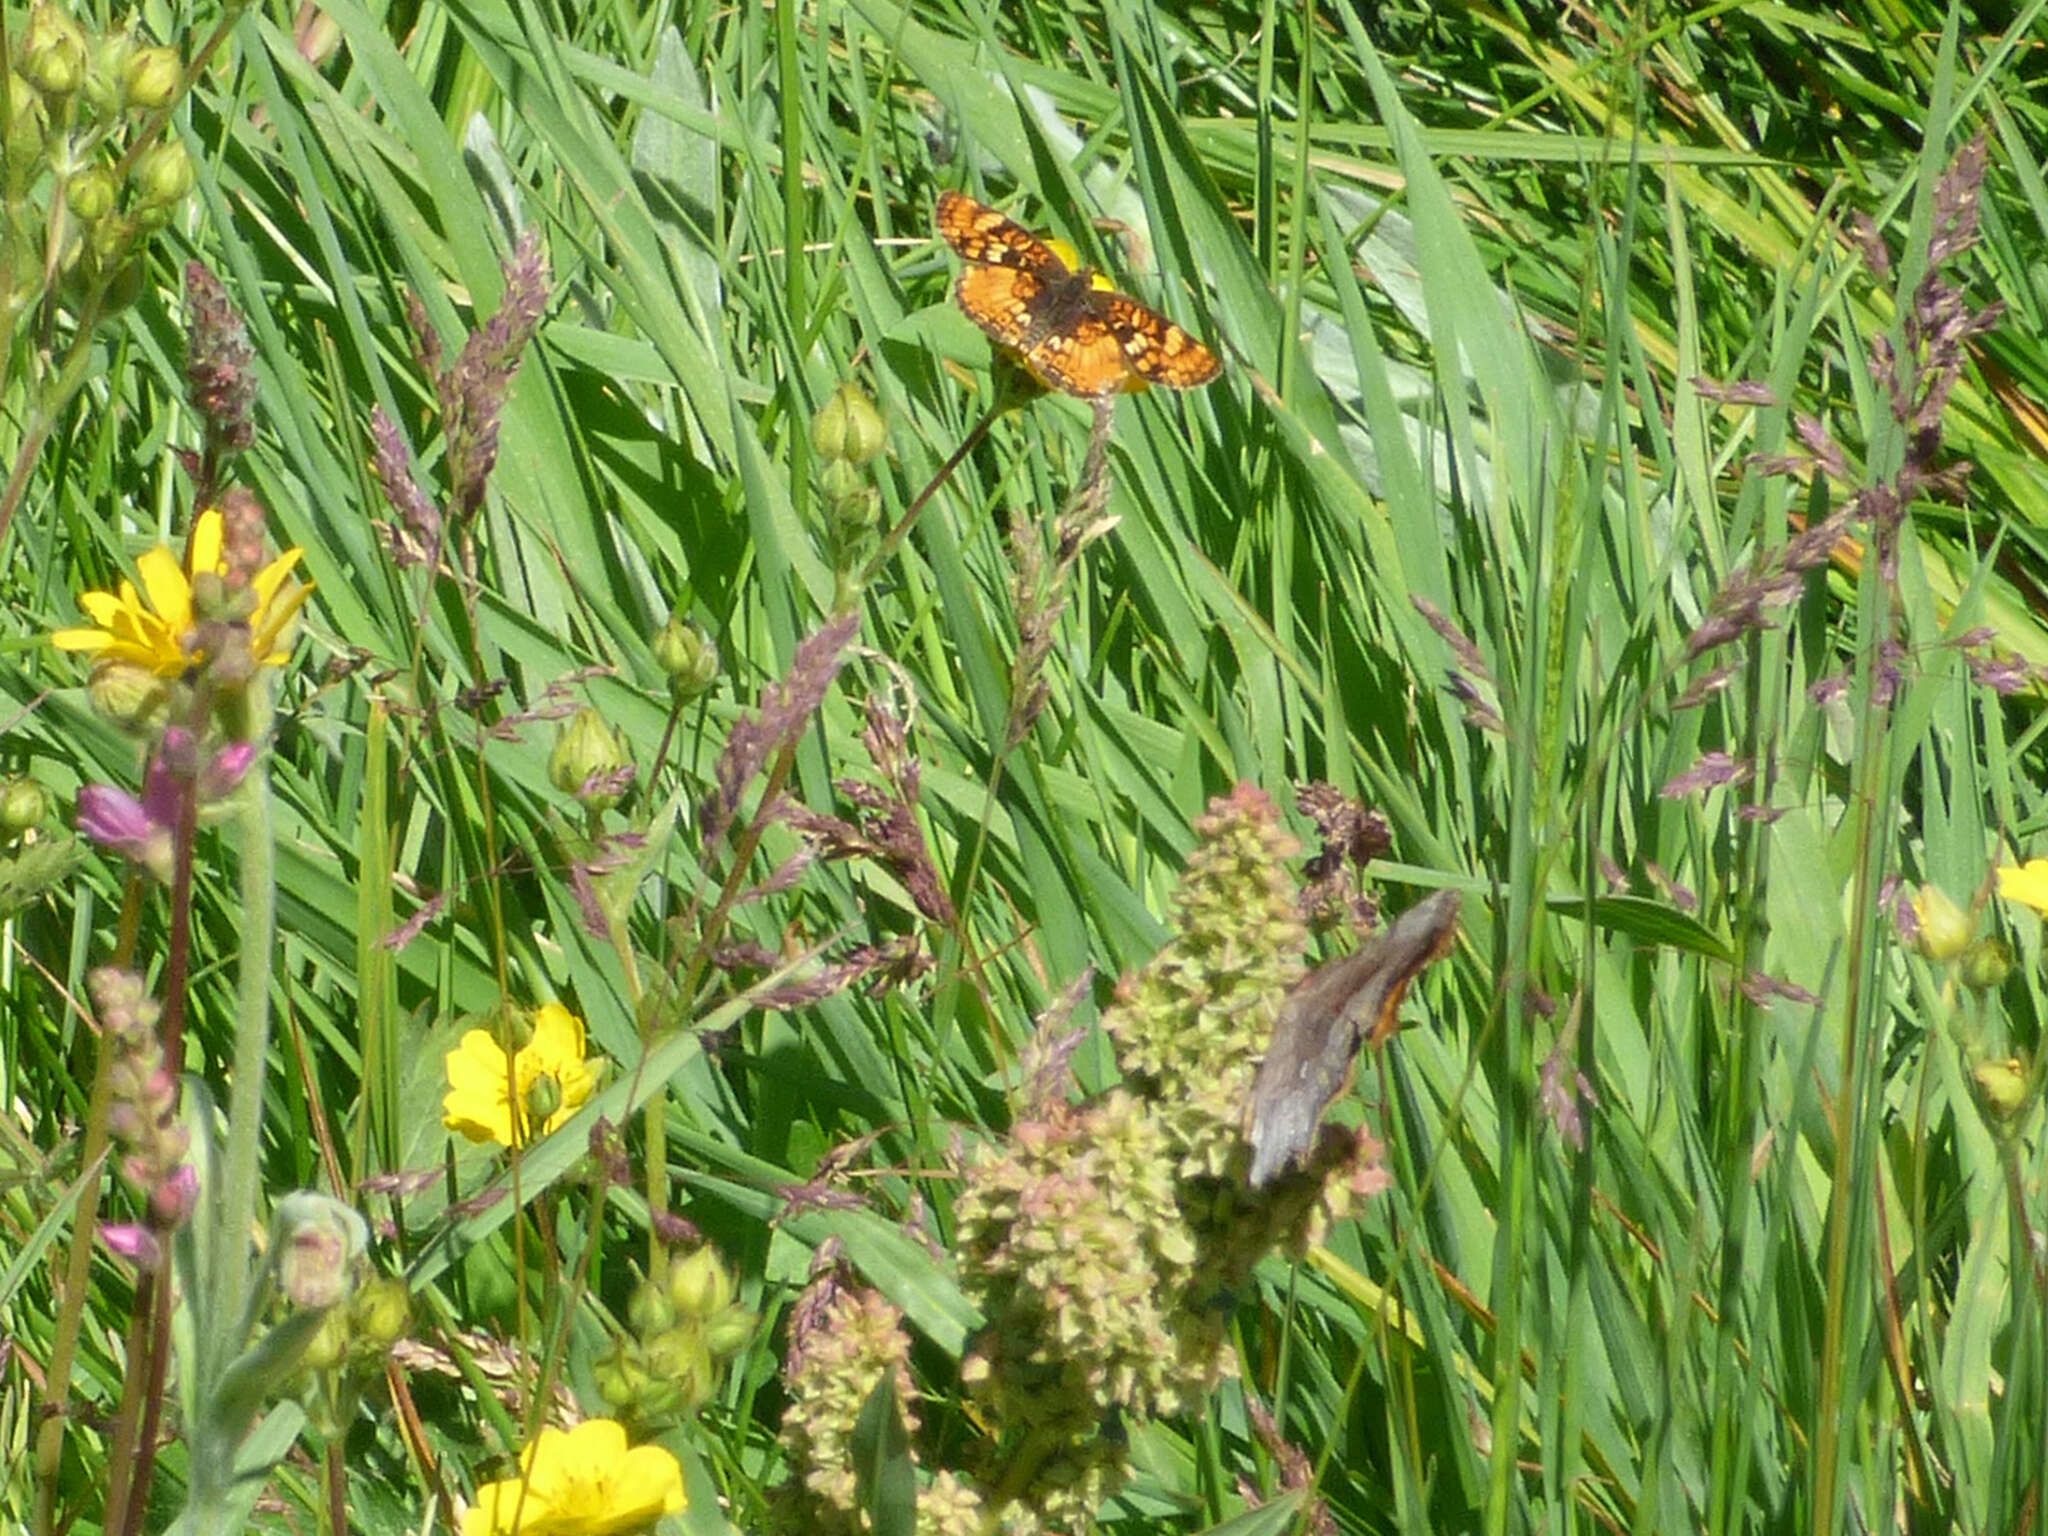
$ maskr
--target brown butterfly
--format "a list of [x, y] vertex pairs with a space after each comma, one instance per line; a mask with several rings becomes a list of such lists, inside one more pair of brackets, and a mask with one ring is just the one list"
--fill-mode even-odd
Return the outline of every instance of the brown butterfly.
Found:
[[1454, 946], [1461, 900], [1456, 891], [1442, 890], [1415, 905], [1353, 954], [1327, 962], [1303, 978], [1284, 1000], [1271, 1042], [1255, 1078], [1245, 1132], [1252, 1153], [1247, 1178], [1250, 1188], [1260, 1191], [1307, 1158], [1324, 1114], [1348, 1082], [1361, 1042], [1377, 1046], [1396, 1029], [1398, 1007], [1411, 981]]

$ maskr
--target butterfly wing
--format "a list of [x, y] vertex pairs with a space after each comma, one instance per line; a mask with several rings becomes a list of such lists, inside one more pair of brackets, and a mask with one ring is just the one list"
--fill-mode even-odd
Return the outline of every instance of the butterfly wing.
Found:
[[1246, 1182], [1260, 1191], [1307, 1158], [1324, 1114], [1348, 1081], [1361, 1040], [1377, 1045], [1396, 1028], [1399, 1005], [1413, 979], [1455, 944], [1460, 896], [1446, 889], [1417, 904], [1354, 954], [1325, 963], [1299, 982], [1282, 1005], [1271, 1043], [1254, 1081], [1245, 1134], [1252, 1153]]

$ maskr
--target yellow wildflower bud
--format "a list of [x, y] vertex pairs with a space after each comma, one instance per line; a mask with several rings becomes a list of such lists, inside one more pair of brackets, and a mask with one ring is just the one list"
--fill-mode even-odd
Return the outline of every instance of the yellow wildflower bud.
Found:
[[705, 1347], [715, 1359], [731, 1355], [743, 1346], [757, 1331], [759, 1319], [756, 1314], [735, 1304], [706, 1319], [700, 1330]]
[[1922, 885], [1911, 901], [1919, 926], [1915, 946], [1923, 956], [1939, 964], [1955, 960], [1969, 944], [1974, 934], [1974, 921], [1938, 886], [1928, 882]]
[[93, 165], [72, 176], [66, 188], [66, 203], [71, 214], [83, 224], [94, 225], [113, 210], [119, 189], [112, 172], [105, 166]]
[[103, 117], [112, 115], [122, 104], [122, 78], [127, 62], [135, 49], [132, 34], [124, 28], [89, 39], [90, 61], [82, 87], [84, 97], [95, 113]]
[[628, 1302], [627, 1319], [634, 1331], [643, 1335], [655, 1334], [673, 1326], [676, 1320], [675, 1310], [670, 1301], [666, 1287], [650, 1276], [637, 1284]]
[[315, 1373], [332, 1370], [341, 1364], [347, 1352], [351, 1336], [351, 1326], [345, 1309], [336, 1308], [328, 1312], [297, 1361], [301, 1369]]
[[543, 1075], [535, 1078], [526, 1095], [525, 1106], [529, 1124], [545, 1125], [562, 1105], [563, 1097], [560, 1083], [552, 1075]]
[[2025, 1109], [2029, 1096], [2029, 1076], [2018, 1056], [2013, 1056], [2001, 1061], [1984, 1061], [1972, 1069], [1972, 1082], [1987, 1117], [1996, 1123], [2009, 1123]]
[[610, 1408], [624, 1409], [637, 1403], [649, 1385], [649, 1375], [640, 1357], [639, 1349], [628, 1341], [620, 1340], [614, 1349], [594, 1362], [592, 1369], [593, 1378], [601, 1396]]
[[380, 1276], [363, 1283], [352, 1300], [350, 1312], [359, 1345], [372, 1346], [377, 1354], [385, 1353], [405, 1335], [410, 1322], [409, 1292], [404, 1281], [396, 1276]]
[[173, 139], [157, 143], [145, 152], [135, 164], [132, 176], [142, 207], [167, 211], [191, 191], [195, 178], [195, 171], [189, 155], [181, 141]]
[[1988, 936], [1971, 945], [1962, 955], [1958, 972], [1966, 985], [1977, 991], [1990, 991], [2002, 986], [2012, 967], [2011, 951], [2002, 940]]
[[668, 1294], [678, 1313], [696, 1319], [707, 1318], [730, 1305], [734, 1291], [733, 1282], [714, 1249], [707, 1247], [700, 1248], [679, 1264], [672, 1266], [668, 1278]]
[[719, 676], [720, 658], [716, 645], [700, 626], [678, 612], [672, 613], [652, 644], [657, 662], [669, 677], [671, 693], [680, 702], [700, 696], [711, 688]]
[[649, 1374], [665, 1388], [663, 1408], [693, 1411], [709, 1399], [715, 1386], [716, 1370], [708, 1350], [694, 1327], [679, 1326], [649, 1341], [646, 1358]]
[[10, 779], [0, 784], [0, 844], [13, 844], [47, 820], [54, 808], [54, 798], [48, 789], [35, 779], [24, 776]]
[[584, 791], [591, 780], [614, 774], [630, 761], [624, 741], [593, 707], [584, 706], [560, 729], [548, 765], [549, 782], [560, 792], [574, 796], [590, 810], [605, 810], [617, 803], [620, 794], [602, 790]]
[[174, 48], [161, 46], [151, 46], [135, 50], [126, 61], [121, 75], [126, 105], [143, 110], [155, 110], [168, 106], [175, 98], [183, 78], [183, 62]]
[[886, 424], [870, 398], [850, 381], [842, 384], [814, 416], [812, 423], [812, 445], [819, 456], [829, 462], [845, 461], [856, 467], [867, 464], [882, 451], [888, 441]]
[[128, 662], [103, 662], [93, 667], [87, 683], [87, 694], [94, 708], [103, 718], [133, 734], [148, 734], [161, 724], [169, 702], [169, 688], [165, 680], [147, 668]]
[[835, 504], [861, 494], [869, 485], [867, 477], [846, 458], [832, 458], [826, 462], [820, 473], [820, 487], [827, 500]]
[[84, 81], [89, 58], [86, 36], [79, 24], [47, 0], [35, 8], [23, 37], [19, 65], [22, 76], [46, 97], [64, 97], [78, 90]]

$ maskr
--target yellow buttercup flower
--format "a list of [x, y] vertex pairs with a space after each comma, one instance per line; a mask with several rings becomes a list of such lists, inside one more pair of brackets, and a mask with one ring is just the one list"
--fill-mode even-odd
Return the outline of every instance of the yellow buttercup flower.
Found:
[[505, 1147], [528, 1144], [536, 1119], [545, 1135], [566, 1122], [596, 1089], [596, 1074], [585, 1058], [585, 1027], [583, 1021], [557, 1002], [536, 1009], [531, 1018], [531, 1039], [510, 1054], [489, 1030], [471, 1029], [444, 1059], [449, 1088], [444, 1100], [444, 1126], [474, 1142], [494, 1141]]
[[2001, 898], [2028, 906], [2048, 915], [2048, 859], [2036, 858], [2016, 867], [2006, 866], [1997, 870], [1998, 893]]
[[461, 1521], [461, 1536], [608, 1536], [649, 1526], [662, 1515], [681, 1512], [688, 1506], [680, 1465], [674, 1455], [656, 1444], [628, 1448], [624, 1428], [611, 1419], [590, 1419], [568, 1431], [545, 1426], [520, 1455], [521, 1476], [484, 1485]]
[[[143, 590], [123, 579], [117, 592], [89, 591], [80, 595], [79, 604], [94, 626], [57, 630], [51, 642], [61, 649], [95, 654], [99, 664], [125, 663], [164, 678], [179, 678], [204, 657], [189, 646], [197, 622], [193, 606], [193, 579], [197, 573], [225, 574], [222, 517], [216, 509], [202, 512], [192, 528], [189, 566], [162, 544], [138, 557], [137, 566]], [[312, 589], [309, 584], [288, 580], [303, 551], [291, 548], [263, 568], [250, 583], [255, 602], [249, 619], [252, 651], [261, 665], [280, 666], [288, 659], [288, 632]]]

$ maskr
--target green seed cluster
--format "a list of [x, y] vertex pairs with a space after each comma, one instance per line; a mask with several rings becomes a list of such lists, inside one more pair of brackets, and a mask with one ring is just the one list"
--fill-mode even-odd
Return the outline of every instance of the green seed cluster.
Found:
[[175, 49], [144, 44], [125, 28], [93, 33], [53, 2], [36, 5], [0, 71], [0, 193], [5, 203], [5, 249], [0, 251], [0, 314], [10, 335], [23, 316], [49, 294], [51, 278], [65, 307], [88, 322], [124, 306], [140, 291], [142, 253], [150, 236], [167, 223], [194, 186], [195, 168], [182, 143], [165, 132], [163, 114], [185, 87], [184, 66]]

